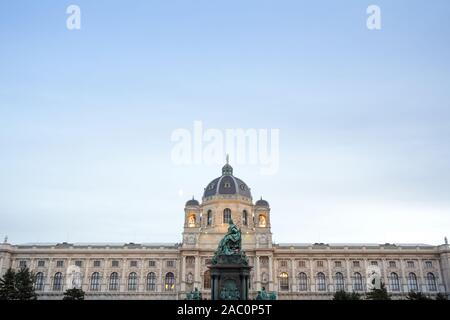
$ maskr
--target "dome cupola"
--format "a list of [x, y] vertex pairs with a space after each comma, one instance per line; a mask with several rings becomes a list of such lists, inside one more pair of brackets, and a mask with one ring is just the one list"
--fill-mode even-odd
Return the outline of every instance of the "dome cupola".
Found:
[[227, 155], [227, 162], [222, 168], [222, 176], [219, 177], [211, 181], [204, 190], [204, 193], [203, 197], [204, 199], [212, 197], [221, 195], [228, 196], [239, 196], [244, 197], [251, 201], [252, 197], [250, 191], [250, 189], [245, 182], [238, 178], [233, 175], [233, 168], [229, 163], [229, 159]]
[[262, 196], [261, 199], [256, 201], [255, 206], [264, 207], [269, 207], [269, 203], [265, 200], [262, 199]]
[[187, 201], [185, 205], [186, 207], [191, 206], [199, 206], [199, 202], [193, 198], [195, 197], [193, 195], [192, 199]]

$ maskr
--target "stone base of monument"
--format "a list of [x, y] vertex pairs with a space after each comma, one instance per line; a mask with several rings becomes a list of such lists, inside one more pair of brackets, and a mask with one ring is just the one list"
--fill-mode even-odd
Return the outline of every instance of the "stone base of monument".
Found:
[[248, 300], [249, 282], [251, 267], [243, 263], [228, 263], [222, 260], [235, 260], [229, 256], [219, 257], [220, 263], [208, 266], [211, 274], [211, 300]]

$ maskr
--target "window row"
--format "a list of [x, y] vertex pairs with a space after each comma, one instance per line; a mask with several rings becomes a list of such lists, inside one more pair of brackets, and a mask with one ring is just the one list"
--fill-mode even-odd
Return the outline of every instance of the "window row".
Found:
[[[163, 281], [163, 287], [164, 291], [175, 291], [175, 276], [171, 271], [165, 274]], [[126, 286], [128, 291], [137, 291], [138, 287], [138, 275], [134, 271], [128, 274]], [[99, 272], [95, 272], [90, 276], [89, 289], [91, 291], [100, 291], [101, 278]], [[108, 289], [111, 291], [115, 291], [119, 290], [119, 276], [117, 272], [114, 272], [109, 275], [108, 284]], [[60, 272], [56, 272], [53, 278], [52, 289], [54, 291], [61, 291], [63, 288], [63, 274]], [[153, 272], [149, 272], [146, 277], [146, 291], [156, 291], [156, 274]], [[44, 275], [42, 272], [38, 272], [35, 277], [35, 291], [41, 291], [44, 289]]]
[[[227, 224], [232, 220], [232, 214], [231, 209], [227, 208], [223, 211], [222, 219], [222, 223]], [[258, 217], [258, 219], [257, 224], [254, 220], [255, 225], [256, 224], [260, 227], [265, 227], [267, 226], [267, 222], [266, 215], [261, 213]], [[249, 225], [250, 218], [247, 210], [243, 210], [242, 213], [242, 223], [245, 227]], [[208, 210], [206, 216], [206, 225], [210, 227], [213, 223], [213, 214], [212, 210]], [[190, 227], [194, 227], [195, 225], [195, 215], [190, 215], [188, 223]]]
[[[351, 262], [353, 267], [357, 268], [361, 267], [361, 261], [357, 260], [355, 260]], [[433, 261], [426, 260], [424, 263], [425, 268], [433, 268]], [[416, 262], [408, 260], [410, 261], [406, 261], [406, 267], [411, 268], [415, 268], [415, 263]], [[344, 266], [343, 261], [334, 261], [334, 267], [335, 267], [339, 268]], [[287, 267], [289, 261], [285, 260], [280, 260], [278, 264], [282, 267]], [[395, 261], [389, 261], [388, 264], [389, 268], [397, 268], [397, 262]], [[305, 260], [301, 260], [299, 261], [298, 262], [298, 267], [303, 268], [307, 267], [306, 266], [306, 262]], [[324, 267], [324, 264], [325, 265], [323, 260], [318, 260], [316, 261], [315, 262], [317, 267]], [[371, 260], [369, 263], [373, 266], [377, 266], [379, 265], [379, 261], [375, 260]]]
[[[363, 279], [362, 275], [358, 272], [355, 272], [352, 277], [352, 291], [364, 291]], [[345, 291], [345, 283], [343, 274], [340, 271], [334, 274], [334, 287], [335, 291]], [[317, 291], [327, 291], [326, 277], [324, 273], [320, 272], [316, 274], [315, 281]], [[289, 291], [290, 282], [288, 272], [282, 272], [279, 276], [279, 287], [280, 291]], [[303, 272], [298, 274], [298, 291], [308, 291], [309, 280], [307, 274]], [[408, 291], [418, 291], [419, 289], [416, 273], [410, 272], [407, 277]], [[391, 291], [400, 291], [400, 283], [398, 275], [392, 271], [389, 276], [389, 287]], [[426, 274], [426, 283], [428, 291], [432, 292], [437, 291], [437, 287], [436, 276], [430, 272]]]
[[[105, 264], [103, 260], [93, 260], [91, 266], [95, 268], [101, 267]], [[56, 268], [64, 268], [66, 261], [62, 260], [57, 260], [55, 263]], [[129, 260], [129, 267], [138, 267], [140, 260]], [[111, 267], [120, 267], [120, 260], [113, 260], [109, 262]], [[19, 260], [19, 268], [24, 268], [28, 267], [27, 260]], [[37, 260], [37, 267], [41, 268], [42, 267], [46, 267], [46, 262], [48, 261], [42, 260]], [[84, 266], [84, 260], [75, 260], [73, 265], [80, 267], [80, 268]], [[175, 267], [175, 260], [166, 260], [165, 262], [167, 267]], [[156, 260], [148, 260], [148, 267], [156, 267]]]
[[[175, 276], [171, 271], [165, 274], [163, 281], [163, 289], [166, 291], [175, 291]], [[317, 291], [327, 291], [326, 275], [320, 271], [315, 278], [316, 287]], [[355, 272], [352, 278], [352, 289], [355, 291], [364, 291], [362, 274]], [[127, 291], [137, 291], [138, 285], [138, 277], [137, 273], [133, 272], [128, 275], [127, 286]], [[308, 291], [309, 280], [307, 274], [302, 272], [298, 274], [298, 291]], [[345, 291], [345, 281], [342, 272], [337, 272], [334, 276], [334, 281], [335, 291]], [[109, 277], [108, 288], [111, 292], [119, 290], [119, 276], [117, 272], [112, 272]], [[400, 282], [397, 273], [390, 273], [389, 278], [389, 287], [392, 292], [400, 291]], [[156, 291], [156, 274], [153, 272], [149, 272], [146, 278], [146, 291]], [[280, 291], [289, 291], [290, 282], [288, 273], [282, 272], [279, 277], [279, 281]], [[91, 275], [89, 289], [92, 291], [100, 291], [100, 275], [97, 271]], [[408, 291], [419, 291], [417, 276], [413, 273], [409, 273], [407, 279]], [[426, 276], [426, 283], [428, 291], [435, 292], [437, 289], [436, 276], [430, 272]], [[63, 283], [63, 274], [59, 272], [54, 275], [52, 289], [54, 291], [61, 291]], [[44, 287], [44, 274], [40, 272], [36, 274], [35, 291], [42, 291]], [[203, 285], [204, 289], [211, 289], [211, 279], [209, 270], [204, 273]]]

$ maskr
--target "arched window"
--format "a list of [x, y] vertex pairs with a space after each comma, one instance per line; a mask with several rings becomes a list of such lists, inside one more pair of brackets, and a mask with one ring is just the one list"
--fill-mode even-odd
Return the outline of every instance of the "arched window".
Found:
[[306, 273], [301, 272], [299, 275], [299, 291], [307, 291], [307, 277]]
[[259, 227], [266, 227], [267, 223], [266, 220], [266, 216], [264, 214], [260, 214], [259, 217]]
[[410, 291], [418, 291], [418, 287], [417, 278], [415, 274], [415, 273], [410, 272], [408, 276], [408, 286]]
[[100, 285], [100, 276], [98, 272], [94, 272], [91, 276], [91, 280], [90, 289], [92, 291], [99, 291]]
[[173, 291], [175, 288], [175, 280], [174, 275], [172, 272], [168, 272], [165, 276], [164, 284], [165, 290], [166, 291]]
[[343, 274], [341, 272], [337, 272], [335, 275], [335, 290], [338, 291], [345, 291], [344, 280]]
[[212, 211], [210, 210], [208, 210], [207, 215], [207, 226], [211, 226], [212, 224]]
[[38, 272], [36, 275], [35, 282], [35, 290], [38, 291], [42, 291], [44, 286], [44, 274], [42, 272]]
[[191, 227], [195, 227], [196, 225], [196, 216], [195, 214], [191, 214], [190, 216], [189, 214], [188, 222], [188, 226]]
[[62, 289], [62, 274], [63, 273], [59, 272], [54, 275], [53, 284], [53, 291], [61, 291]]
[[317, 275], [316, 282], [318, 292], [319, 291], [326, 291], [326, 284], [325, 277], [324, 273], [320, 272]]
[[147, 291], [155, 291], [156, 287], [156, 274], [153, 272], [151, 272], [147, 274], [147, 280], [146, 287]]
[[138, 282], [137, 274], [134, 272], [133, 272], [129, 274], [128, 279], [128, 291], [136, 291], [137, 289], [137, 280]]
[[207, 270], [204, 274], [203, 284], [203, 288], [206, 289], [210, 289], [211, 287], [211, 275], [209, 270]]
[[353, 290], [356, 291], [361, 291], [363, 290], [362, 281], [362, 277], [360, 273], [356, 272], [355, 274], [354, 272], [353, 283]]
[[436, 279], [433, 273], [429, 272], [426, 277], [427, 278], [427, 282], [428, 290], [431, 291], [437, 291], [436, 280]]
[[243, 225], [247, 226], [248, 224], [248, 214], [246, 210], [244, 210], [243, 213], [243, 218], [242, 216], [243, 224]]
[[289, 291], [289, 278], [288, 273], [284, 272], [283, 271], [280, 275], [280, 291]]
[[118, 279], [119, 281], [118, 273], [116, 272], [112, 272], [114, 273], [111, 273], [109, 281], [109, 290], [113, 291], [117, 291], [118, 289], [119, 283]]
[[223, 223], [229, 223], [231, 220], [231, 210], [227, 208], [225, 210], [224, 208], [223, 217]]
[[391, 291], [400, 291], [400, 287], [399, 278], [397, 274], [397, 273], [392, 272], [390, 275], [389, 279], [390, 283], [390, 287]]

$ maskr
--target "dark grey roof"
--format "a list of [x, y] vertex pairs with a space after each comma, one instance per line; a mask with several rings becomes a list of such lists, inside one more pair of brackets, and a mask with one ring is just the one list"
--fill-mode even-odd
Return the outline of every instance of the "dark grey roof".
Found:
[[269, 207], [269, 203], [265, 200], [264, 200], [261, 198], [260, 200], [256, 201], [255, 205], [258, 206], [260, 206]]
[[232, 171], [233, 173], [232, 167], [227, 163], [222, 170], [222, 176], [218, 177], [210, 182], [205, 189], [203, 197], [209, 197], [217, 195], [231, 195], [238, 194], [248, 198], [252, 198], [251, 194], [250, 189], [245, 182], [238, 178], [232, 175]]
[[186, 206], [199, 206], [199, 202], [193, 198], [192, 199], [187, 201], [185, 205]]

